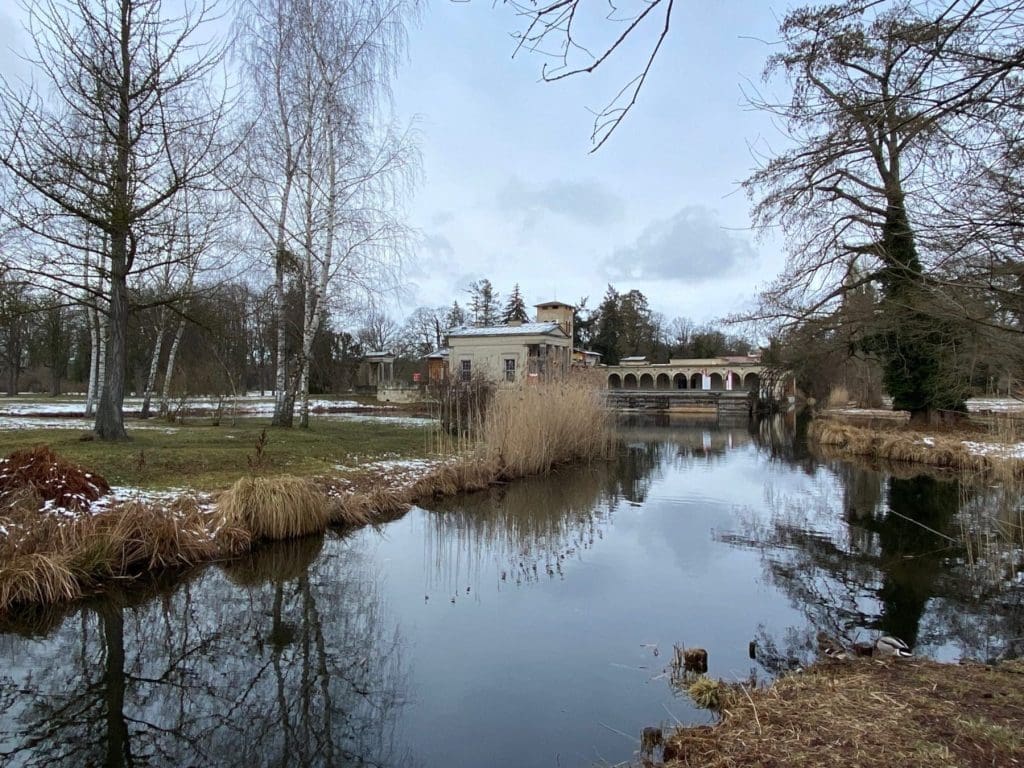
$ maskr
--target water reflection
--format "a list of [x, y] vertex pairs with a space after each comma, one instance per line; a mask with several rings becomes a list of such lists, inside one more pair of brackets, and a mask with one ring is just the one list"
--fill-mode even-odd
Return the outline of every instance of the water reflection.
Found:
[[240, 766], [407, 765], [411, 760], [394, 745], [394, 722], [406, 699], [401, 637], [389, 623], [376, 589], [373, 571], [358, 552], [343, 546], [344, 556], [316, 561], [322, 541], [312, 538], [261, 550], [226, 570], [234, 589], [217, 569], [209, 569], [173, 590], [153, 596], [135, 593], [127, 603], [112, 598], [80, 610], [48, 639], [31, 644], [8, 640], [0, 650], [11, 661], [0, 684], [4, 715], [0, 725], [0, 754], [10, 766], [177, 764]]
[[613, 461], [515, 483], [449, 501], [347, 539], [306, 539], [263, 549], [249, 557], [152, 590], [127, 592], [65, 612], [28, 613], [15, 634], [0, 635], [0, 762], [13, 765], [404, 765], [491, 766], [615, 764], [631, 758], [637, 745], [626, 736], [667, 717], [693, 723], [707, 718], [671, 689], [664, 671], [674, 643], [706, 647], [713, 676], [747, 677], [749, 639], [757, 638], [757, 662], [772, 674], [812, 660], [814, 634], [822, 628], [851, 640], [890, 632], [941, 658], [1012, 656], [1024, 651], [1024, 571], [1019, 544], [1020, 493], [949, 478], [814, 457], [801, 438], [802, 420], [789, 415], [753, 424], [729, 425], [671, 417], [653, 421], [632, 419], [620, 425], [621, 449]]

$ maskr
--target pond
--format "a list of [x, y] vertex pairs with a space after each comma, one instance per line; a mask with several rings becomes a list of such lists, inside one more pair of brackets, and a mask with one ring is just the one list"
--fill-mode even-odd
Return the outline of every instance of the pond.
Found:
[[1019, 550], [999, 544], [998, 520], [1021, 514], [1018, 498], [941, 477], [895, 474], [809, 456], [792, 423], [777, 420], [732, 428], [694, 422], [623, 422], [621, 450], [613, 462], [512, 484], [411, 513], [381, 528], [274, 545], [234, 563], [200, 569], [179, 580], [126, 591], [67, 610], [26, 613], [0, 635], [0, 762], [12, 766], [150, 765], [299, 766], [587, 766], [633, 758], [643, 726], [711, 720], [673, 687], [670, 665], [674, 644], [707, 648], [714, 677], [763, 680], [814, 659], [814, 634], [820, 629], [863, 641], [883, 632], [901, 636], [920, 653], [947, 660], [1014, 656], [1024, 651], [1024, 573]]

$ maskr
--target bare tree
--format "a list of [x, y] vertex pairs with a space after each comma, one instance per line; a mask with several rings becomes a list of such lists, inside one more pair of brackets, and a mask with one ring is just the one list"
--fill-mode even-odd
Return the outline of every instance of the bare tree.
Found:
[[[237, 194], [257, 234], [273, 255], [276, 326], [274, 426], [292, 426], [296, 393], [301, 392], [307, 404], [310, 353], [316, 332], [321, 326], [331, 287], [341, 281], [349, 288], [374, 293], [383, 286], [382, 273], [400, 251], [405, 231], [389, 204], [415, 162], [408, 137], [380, 127], [379, 108], [404, 40], [406, 18], [416, 7], [404, 0], [319, 4], [306, 0], [275, 0], [269, 3], [246, 2], [239, 18], [239, 49], [251, 87], [245, 124], [247, 139]], [[297, 349], [289, 349], [286, 298], [289, 279], [302, 290], [303, 309]]]
[[873, 283], [879, 287], [880, 304], [857, 343], [880, 358], [894, 407], [909, 410], [915, 420], [928, 420], [944, 412], [962, 412], [969, 387], [965, 355], [969, 335], [952, 294], [942, 289], [948, 257], [941, 210], [954, 207], [955, 188], [948, 181], [979, 158], [979, 148], [1006, 110], [999, 97], [1013, 71], [1013, 41], [1003, 34], [1007, 24], [1016, 24], [1022, 3], [843, 2], [794, 10], [781, 23], [783, 50], [770, 58], [764, 75], [769, 79], [781, 74], [791, 87], [792, 98], [781, 103], [754, 96], [753, 104], [776, 115], [791, 141], [791, 148], [764, 158], [761, 168], [744, 183], [755, 202], [754, 217], [761, 228], [780, 227], [786, 235], [789, 258], [785, 272], [763, 296], [762, 315], [796, 322], [835, 314], [848, 292]]
[[645, 34], [652, 36], [638, 70], [602, 108], [596, 110], [591, 136], [592, 152], [598, 150], [612, 135], [636, 103], [657, 56], [670, 31], [675, 0], [646, 0], [616, 4], [607, 4], [584, 0], [545, 0], [539, 3], [522, 0], [506, 0], [523, 22], [523, 27], [513, 35], [517, 40], [516, 53], [525, 50], [538, 54], [546, 59], [542, 69], [542, 79], [551, 82], [594, 72], [614, 57], [627, 41]]
[[[18, 181], [20, 195], [12, 201], [7, 213], [22, 227], [57, 242], [67, 238], [64, 221], [77, 221], [102, 234], [109, 292], [106, 310], [109, 319], [105, 371], [94, 425], [100, 439], [120, 439], [126, 436], [123, 416], [129, 307], [128, 280], [148, 246], [148, 225], [182, 191], [201, 186], [211, 175], [217, 163], [222, 103], [207, 99], [207, 80], [221, 59], [220, 50], [197, 40], [213, 9], [209, 5], [187, 6], [177, 17], [167, 14], [160, 0], [74, 0], [65, 6], [39, 1], [28, 6], [28, 28], [35, 45], [30, 58], [47, 90], [4, 80], [0, 89], [0, 163]], [[56, 265], [70, 282], [69, 265]]]

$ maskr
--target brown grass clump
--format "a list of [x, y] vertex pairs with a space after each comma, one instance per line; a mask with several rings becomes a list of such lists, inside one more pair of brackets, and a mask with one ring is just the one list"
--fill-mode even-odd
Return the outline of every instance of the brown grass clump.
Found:
[[309, 479], [292, 476], [272, 477], [242, 477], [228, 490], [221, 494], [217, 502], [217, 511], [221, 525], [245, 529], [255, 539], [280, 540], [324, 532], [330, 523], [327, 498]]
[[844, 407], [848, 405], [850, 401], [850, 397], [848, 389], [842, 385], [834, 385], [830, 390], [828, 395], [827, 402], [828, 407]]
[[109, 492], [110, 486], [104, 478], [60, 457], [46, 445], [15, 451], [0, 460], [0, 503], [7, 504], [9, 496], [17, 496], [29, 490], [45, 502], [49, 501], [60, 507], [75, 510], [86, 508], [92, 502]]
[[40, 516], [36, 510], [9, 513], [1, 522], [7, 532], [0, 540], [0, 613], [25, 604], [49, 604], [76, 599], [95, 590], [111, 579], [129, 579], [144, 573], [186, 567], [210, 560], [231, 556], [249, 548], [250, 535], [245, 531], [222, 523], [215, 525], [209, 512], [202, 509], [195, 499], [187, 497], [169, 505], [127, 502], [71, 519]]
[[581, 381], [568, 380], [536, 384], [524, 384], [513, 389], [499, 391], [487, 411], [478, 452], [481, 457], [498, 462], [507, 478], [547, 473], [560, 464], [606, 458], [610, 453], [611, 443], [608, 414], [601, 401], [599, 391]]
[[67, 558], [55, 554], [39, 553], [28, 553], [6, 560], [0, 570], [0, 611], [11, 605], [30, 603], [53, 603], [72, 599], [80, 595], [77, 581], [67, 563]]
[[680, 729], [666, 739], [664, 753], [667, 766], [703, 766], [707, 768], [742, 768], [746, 766], [789, 766], [793, 768], [838, 764], [848, 768], [874, 768], [885, 765], [933, 768], [1018, 765], [1024, 760], [1024, 666], [1018, 662], [989, 667], [978, 664], [946, 665], [928, 661], [890, 662], [866, 661], [820, 665], [800, 674], [788, 676], [763, 689], [722, 685], [729, 691], [722, 701], [722, 720], [718, 725]]
[[886, 429], [863, 428], [828, 418], [813, 420], [808, 431], [808, 438], [820, 445], [840, 450], [846, 453], [892, 462], [914, 463], [951, 469], [960, 472], [971, 472], [983, 474], [996, 473], [1002, 475], [1024, 475], [1024, 462], [972, 453], [963, 445], [963, 435], [925, 434], [904, 428]]

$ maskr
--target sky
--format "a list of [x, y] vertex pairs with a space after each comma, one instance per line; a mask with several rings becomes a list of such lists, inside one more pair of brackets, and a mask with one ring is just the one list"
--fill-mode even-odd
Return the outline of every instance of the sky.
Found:
[[[670, 33], [634, 109], [603, 148], [591, 155], [592, 109], [599, 108], [641, 67], [650, 33], [622, 53], [616, 69], [554, 83], [540, 82], [542, 58], [525, 52], [512, 57], [516, 45], [510, 34], [522, 24], [507, 7], [485, 3], [433, 2], [410, 34], [408, 60], [395, 85], [395, 107], [405, 119], [417, 119], [424, 175], [410, 206], [411, 223], [421, 233], [416, 258], [407, 270], [411, 306], [466, 303], [468, 283], [487, 277], [504, 298], [517, 282], [529, 304], [554, 300], [597, 306], [609, 283], [621, 292], [637, 287], [668, 320], [681, 315], [702, 323], [744, 309], [783, 266], [780, 243], [759, 238], [750, 230], [749, 201], [738, 184], [756, 167], [755, 150], [782, 143], [768, 116], [744, 106], [743, 88], [760, 87], [760, 76], [781, 11], [756, 0], [709, 2], [677, 2]], [[605, 23], [588, 28], [606, 32], [614, 27]]]
[[[783, 266], [780, 242], [759, 239], [750, 229], [749, 201], [738, 184], [756, 167], [755, 150], [783, 143], [768, 117], [744, 105], [743, 88], [757, 87], [781, 9], [757, 0], [676, 2], [671, 31], [632, 112], [602, 149], [591, 154], [592, 115], [639, 70], [652, 40], [653, 29], [645, 29], [600, 71], [555, 83], [541, 83], [541, 57], [523, 51], [515, 57], [512, 33], [523, 26], [511, 9], [500, 3], [433, 0], [410, 31], [407, 57], [394, 84], [394, 108], [400, 121], [414, 124], [420, 141], [423, 174], [408, 204], [409, 222], [419, 235], [404, 268], [405, 292], [384, 308], [398, 319], [416, 307], [467, 303], [469, 283], [487, 277], [504, 300], [517, 282], [528, 304], [556, 300], [596, 307], [610, 283], [621, 293], [637, 287], [667, 320], [682, 316], [703, 323], [744, 309]], [[9, 74], [25, 67], [15, 54], [28, 48], [18, 8], [0, 4], [0, 72]], [[583, 42], [618, 32], [621, 27], [599, 18], [582, 20]]]

